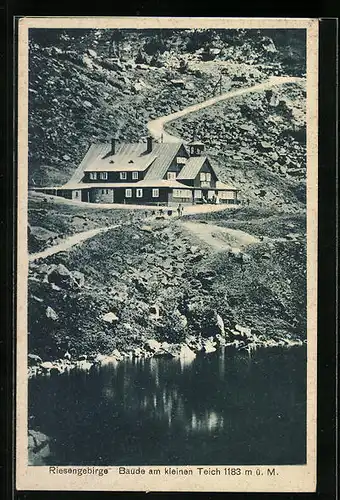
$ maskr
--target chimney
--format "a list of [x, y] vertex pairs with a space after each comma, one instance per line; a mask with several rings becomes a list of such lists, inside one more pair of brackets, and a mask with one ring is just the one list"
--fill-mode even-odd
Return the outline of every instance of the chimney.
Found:
[[115, 155], [116, 145], [116, 140], [115, 138], [111, 138], [111, 148], [110, 155]]
[[151, 136], [150, 135], [147, 139], [147, 146], [146, 153], [150, 153], [152, 152], [153, 144], [153, 140]]

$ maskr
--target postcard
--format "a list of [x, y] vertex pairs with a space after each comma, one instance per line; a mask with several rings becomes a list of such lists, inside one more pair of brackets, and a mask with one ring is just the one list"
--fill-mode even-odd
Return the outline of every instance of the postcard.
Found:
[[245, 492], [314, 492], [316, 487], [317, 265], [318, 21], [313, 19], [118, 17], [25, 17], [18, 19], [18, 185], [16, 486], [17, 490]]

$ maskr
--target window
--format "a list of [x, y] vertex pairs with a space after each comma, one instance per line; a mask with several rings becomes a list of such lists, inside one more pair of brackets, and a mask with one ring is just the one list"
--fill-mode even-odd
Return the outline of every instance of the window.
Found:
[[126, 180], [127, 178], [127, 173], [125, 172], [120, 172], [120, 180]]
[[154, 198], [158, 198], [159, 196], [159, 190], [158, 188], [154, 188], [153, 190], [152, 188], [152, 197]]
[[191, 196], [191, 192], [190, 190], [182, 189], [174, 189], [173, 192], [173, 197], [178, 198], [190, 198]]
[[184, 164], [188, 161], [187, 160], [185, 157], [176, 157], [176, 163], [179, 164], [183, 165]]
[[218, 194], [219, 198], [222, 199], [228, 199], [233, 200], [234, 198], [234, 192], [232, 191], [219, 191]]
[[132, 196], [132, 189], [129, 188], [125, 190], [125, 197], [127, 198], [131, 198]]
[[200, 190], [195, 190], [194, 195], [196, 199], [201, 199], [202, 197], [202, 191]]
[[138, 198], [142, 198], [143, 196], [143, 189], [138, 188], [137, 190], [136, 188], [136, 197]]
[[75, 191], [75, 197], [78, 198], [79, 196], [79, 192], [77, 191]]
[[91, 180], [96, 180], [97, 178], [97, 173], [95, 172], [90, 172], [89, 176]]
[[107, 188], [106, 190], [106, 194], [109, 194], [109, 190]]
[[134, 180], [138, 180], [138, 172], [132, 172], [132, 179]]
[[103, 188], [102, 190], [102, 194], [105, 194], [105, 190]]
[[108, 173], [106, 172], [101, 172], [100, 175], [100, 179], [105, 180], [109, 179], [108, 178]]
[[210, 182], [211, 180], [211, 173], [208, 172], [208, 173], [201, 172], [200, 175], [200, 181], [203, 182]]
[[168, 180], [172, 180], [176, 179], [176, 172], [168, 172], [167, 174], [167, 178]]

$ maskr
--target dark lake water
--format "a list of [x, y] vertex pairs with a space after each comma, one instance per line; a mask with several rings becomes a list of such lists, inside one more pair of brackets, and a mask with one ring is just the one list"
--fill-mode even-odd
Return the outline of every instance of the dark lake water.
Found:
[[192, 362], [186, 363], [180, 360], [156, 358], [123, 361], [115, 366], [105, 366], [88, 374], [74, 371], [60, 376], [29, 380], [30, 428], [41, 431], [51, 438], [51, 454], [46, 463], [53, 465], [172, 465], [273, 464], [277, 465], [305, 463], [306, 453], [306, 348], [298, 347], [289, 349], [277, 348], [259, 349], [251, 355], [228, 348], [205, 356], [197, 356]]

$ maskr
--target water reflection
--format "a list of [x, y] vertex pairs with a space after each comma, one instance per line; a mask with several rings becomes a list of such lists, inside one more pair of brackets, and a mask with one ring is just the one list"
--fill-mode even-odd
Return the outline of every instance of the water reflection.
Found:
[[[189, 370], [189, 376], [194, 362], [194, 358], [182, 358], [174, 360], [169, 364], [169, 360], [162, 360], [154, 358], [128, 360], [124, 363], [105, 368], [102, 383], [102, 396], [116, 407], [128, 411], [139, 411], [145, 417], [152, 418], [160, 422], [166, 423], [168, 427], [175, 425], [182, 424], [185, 429], [197, 432], [209, 432], [223, 427], [223, 415], [221, 411], [215, 408], [206, 410], [202, 412], [191, 410], [191, 403], [180, 385], [180, 378], [185, 370]], [[222, 352], [218, 366], [219, 378], [224, 380], [225, 353]], [[119, 390], [122, 382], [123, 390]]]
[[209, 431], [213, 431], [218, 429], [222, 429], [224, 425], [224, 418], [222, 414], [218, 415], [215, 411], [211, 411], [204, 414], [200, 416], [195, 413], [192, 413], [190, 424], [190, 430], [198, 432], [205, 431], [205, 432]]
[[104, 464], [108, 465], [131, 464], [218, 464], [303, 463], [305, 455], [305, 351], [301, 348], [288, 350], [271, 349], [259, 350], [251, 356], [229, 349], [188, 360], [154, 358], [127, 360], [117, 364], [104, 366], [88, 374], [75, 372], [52, 379], [33, 379], [30, 384], [30, 410], [40, 431], [51, 437], [54, 448], [51, 464]]

